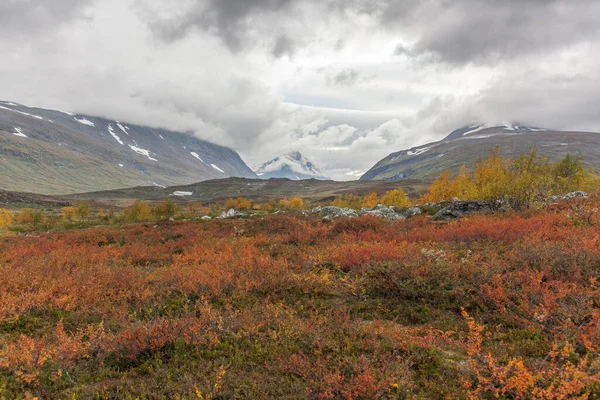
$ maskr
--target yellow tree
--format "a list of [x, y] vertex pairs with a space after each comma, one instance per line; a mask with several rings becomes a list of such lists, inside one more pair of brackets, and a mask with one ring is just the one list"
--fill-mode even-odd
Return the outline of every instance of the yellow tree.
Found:
[[421, 203], [438, 203], [444, 201], [450, 200], [455, 196], [451, 189], [451, 175], [450, 171], [443, 171], [440, 175], [432, 184], [429, 188], [427, 193], [422, 196], [420, 200]]
[[64, 207], [61, 212], [63, 221], [69, 223], [73, 221], [76, 214], [76, 210], [75, 207], [70, 206], [68, 207]]
[[302, 209], [304, 204], [302, 199], [299, 197], [293, 197], [289, 199], [289, 208], [293, 210], [300, 210]]
[[473, 179], [477, 192], [477, 197], [482, 200], [487, 200], [491, 201], [496, 200], [503, 199], [507, 193], [511, 178], [510, 169], [510, 162], [500, 155], [499, 147], [491, 151], [487, 159], [479, 162], [475, 164], [475, 170], [473, 174]]
[[446, 194], [452, 198], [456, 197], [462, 200], [473, 200], [477, 199], [478, 194], [477, 189], [474, 182], [472, 177], [466, 166], [463, 165], [460, 170], [459, 174], [450, 182], [449, 186], [449, 192], [450, 193]]
[[390, 207], [390, 206], [405, 207], [410, 207], [410, 202], [408, 196], [405, 191], [401, 188], [397, 188], [389, 191], [384, 194], [381, 199], [381, 204]]
[[4, 209], [0, 209], [0, 228], [2, 228], [11, 225], [14, 219], [14, 215], [10, 210]]
[[362, 205], [365, 208], [372, 208], [376, 207], [379, 203], [379, 199], [377, 193], [373, 192], [368, 194], [363, 198]]

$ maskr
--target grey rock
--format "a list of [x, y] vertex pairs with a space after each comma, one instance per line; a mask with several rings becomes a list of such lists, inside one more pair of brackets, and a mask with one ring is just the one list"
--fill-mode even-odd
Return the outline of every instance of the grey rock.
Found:
[[363, 208], [360, 213], [362, 215], [371, 215], [380, 217], [392, 220], [405, 220], [406, 216], [401, 213], [400, 210], [393, 207], [388, 207], [379, 205], [372, 209], [367, 209]]
[[350, 217], [351, 218], [360, 216], [355, 210], [348, 208], [343, 208], [332, 206], [318, 206], [311, 211], [314, 213], [318, 213], [322, 214], [331, 218]]
[[231, 209], [226, 212], [223, 212], [220, 217], [217, 218], [222, 219], [224, 219], [241, 218], [245, 215], [239, 212], [234, 209]]
[[488, 203], [484, 201], [479, 201], [463, 201], [455, 202], [442, 209], [438, 213], [433, 216], [434, 220], [450, 220], [464, 217], [472, 213], [480, 213], [491, 212], [493, 211], [492, 206]]
[[585, 192], [581, 191], [575, 191], [577, 192], [573, 192], [563, 195], [558, 195], [552, 196], [548, 199], [550, 203], [553, 203], [558, 201], [571, 199], [578, 198], [585, 198], [589, 197], [589, 194]]
[[203, 221], [210, 221], [213, 219], [209, 216], [204, 216], [200, 219]]
[[414, 206], [407, 209], [404, 214], [408, 217], [413, 216], [419, 215], [423, 213], [423, 212], [421, 208], [417, 206]]

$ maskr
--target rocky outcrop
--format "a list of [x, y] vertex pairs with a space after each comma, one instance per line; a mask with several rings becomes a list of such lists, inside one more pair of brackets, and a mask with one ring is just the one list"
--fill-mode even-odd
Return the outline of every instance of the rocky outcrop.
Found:
[[585, 198], [589, 197], [589, 194], [585, 192], [581, 191], [575, 191], [577, 192], [573, 192], [563, 195], [552, 196], [548, 199], [551, 203], [563, 200], [567, 200], [577, 198]]
[[401, 213], [401, 209], [394, 207], [388, 207], [381, 205], [379, 205], [374, 208], [370, 209], [364, 208], [360, 211], [359, 215], [371, 215], [389, 219], [392, 220], [403, 220], [407, 219], [406, 215]]
[[324, 217], [332, 218], [349, 217], [358, 217], [359, 215], [357, 211], [353, 209], [347, 208], [343, 208], [332, 206], [320, 206], [313, 209], [312, 212], [324, 215]]
[[234, 209], [231, 209], [226, 212], [223, 212], [220, 217], [217, 218], [222, 219], [242, 218], [246, 216], [245, 215], [239, 212]]
[[433, 219], [439, 221], [461, 218], [473, 213], [481, 213], [492, 212], [493, 208], [489, 202], [475, 200], [473, 201], [460, 201], [454, 202], [442, 209], [434, 215]]

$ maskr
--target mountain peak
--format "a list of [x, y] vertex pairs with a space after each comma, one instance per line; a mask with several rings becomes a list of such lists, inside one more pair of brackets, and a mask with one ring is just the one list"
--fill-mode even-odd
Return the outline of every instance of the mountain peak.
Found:
[[455, 130], [448, 135], [443, 141], [465, 138], [488, 137], [488, 135], [511, 134], [519, 133], [551, 131], [551, 130], [543, 128], [529, 126], [525, 124], [513, 122], [512, 123], [502, 122], [497, 122], [495, 123], [477, 123], [464, 126]]
[[273, 159], [263, 164], [259, 165], [254, 168], [255, 173], [262, 179], [277, 178], [287, 178], [293, 180], [313, 179], [326, 180], [322, 173], [320, 168], [307, 158], [302, 155], [299, 151], [293, 151]]

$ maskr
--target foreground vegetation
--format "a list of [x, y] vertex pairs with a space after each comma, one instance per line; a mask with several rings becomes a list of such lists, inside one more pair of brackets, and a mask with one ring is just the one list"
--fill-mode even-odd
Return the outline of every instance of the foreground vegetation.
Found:
[[0, 398], [200, 398], [204, 399], [337, 398], [349, 399], [472, 398], [598, 398], [600, 394], [600, 215], [600, 197], [573, 200], [542, 211], [475, 216], [447, 224], [433, 224], [424, 216], [396, 223], [370, 217], [341, 219], [331, 224], [297, 213], [264, 216], [246, 220], [176, 221], [42, 233], [0, 238]]

